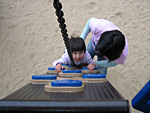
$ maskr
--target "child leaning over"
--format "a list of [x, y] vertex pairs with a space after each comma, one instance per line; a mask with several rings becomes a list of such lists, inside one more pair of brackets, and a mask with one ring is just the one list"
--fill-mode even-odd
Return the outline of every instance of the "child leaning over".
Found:
[[[73, 58], [76, 65], [78, 66], [82, 64], [86, 64], [86, 63], [88, 64], [87, 68], [89, 68], [89, 71], [92, 72], [93, 72], [93, 70], [96, 66], [95, 62], [92, 59], [89, 53], [87, 52], [89, 51], [86, 51], [85, 43], [83, 39], [79, 37], [74, 38], [73, 36], [70, 40], [69, 38], [70, 46], [71, 44], [72, 54]], [[54, 66], [57, 72], [60, 72], [63, 67], [61, 64], [67, 64], [71, 65], [71, 61], [68, 54], [67, 50], [65, 48], [65, 53], [63, 54], [61, 58], [53, 62], [53, 66]]]

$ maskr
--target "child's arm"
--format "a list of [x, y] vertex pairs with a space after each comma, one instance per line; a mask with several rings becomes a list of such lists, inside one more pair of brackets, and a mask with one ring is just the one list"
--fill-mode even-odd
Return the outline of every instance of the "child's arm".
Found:
[[85, 40], [87, 36], [90, 32], [91, 30], [89, 26], [90, 22], [91, 19], [89, 19], [86, 24], [86, 25], [83, 30], [80, 36], [83, 40]]
[[53, 62], [53, 67], [56, 67], [57, 64], [62, 64], [63, 62], [63, 60], [61, 58]]
[[93, 72], [93, 71], [96, 66], [96, 64], [95, 63], [91, 63], [86, 67], [89, 68], [89, 72]]
[[[64, 53], [61, 58], [53, 62], [53, 67], [56, 67], [54, 68], [58, 70], [59, 67], [60, 69], [63, 68], [61, 65], [62, 64], [68, 64], [68, 59], [69, 57], [67, 53]], [[60, 68], [60, 67], [61, 67], [62, 68]], [[58, 72], [58, 71], [57, 70], [57, 72]]]
[[96, 66], [96, 64], [91, 57], [88, 51], [86, 51], [85, 54], [86, 59], [87, 59], [86, 63], [90, 64], [86, 67], [89, 68], [89, 72], [93, 72], [93, 71]]
[[118, 65], [118, 64], [113, 61], [109, 62], [109, 60], [104, 60], [100, 61], [96, 61], [97, 68], [98, 67], [112, 67]]
[[63, 66], [59, 63], [57, 63], [55, 69], [57, 72], [61, 72], [61, 69], [63, 69]]

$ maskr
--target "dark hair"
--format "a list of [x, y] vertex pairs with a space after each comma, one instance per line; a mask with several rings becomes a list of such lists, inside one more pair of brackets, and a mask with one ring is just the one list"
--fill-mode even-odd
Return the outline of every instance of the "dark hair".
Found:
[[71, 37], [69, 40], [71, 47], [72, 51], [79, 51], [83, 50], [85, 53], [86, 50], [85, 43], [83, 39], [79, 37], [73, 38], [75, 37]]
[[120, 57], [125, 46], [125, 38], [123, 34], [119, 31], [118, 30], [114, 30], [112, 31], [107, 31], [102, 34], [100, 40], [99, 40], [95, 49], [98, 53], [99, 58], [100, 57], [107, 56], [107, 57], [109, 60], [110, 61], [116, 60], [116, 59]]

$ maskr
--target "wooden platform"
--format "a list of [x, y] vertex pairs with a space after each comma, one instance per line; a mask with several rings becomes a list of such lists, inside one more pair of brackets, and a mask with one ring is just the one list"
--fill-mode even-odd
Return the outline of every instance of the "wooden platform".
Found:
[[60, 72], [58, 76], [61, 77], [69, 78], [78, 77], [82, 77], [82, 74], [84, 73], [64, 73]]
[[82, 86], [78, 87], [52, 87], [50, 84], [48, 85], [43, 86], [45, 87], [45, 91], [48, 92], [68, 92], [72, 93], [75, 92], [79, 92], [84, 91], [84, 89], [85, 85], [83, 84]]

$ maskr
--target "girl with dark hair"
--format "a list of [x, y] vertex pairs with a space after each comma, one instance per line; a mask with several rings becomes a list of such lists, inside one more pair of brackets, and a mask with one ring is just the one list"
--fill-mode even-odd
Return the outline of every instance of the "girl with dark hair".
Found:
[[128, 43], [126, 38], [122, 33], [121, 31], [116, 25], [109, 21], [104, 19], [90, 18], [87, 22], [86, 26], [84, 28], [80, 37], [84, 40], [86, 39], [87, 35], [91, 32], [92, 32], [92, 36], [87, 46], [87, 50], [90, 54], [92, 58], [92, 60], [95, 55], [98, 55], [98, 61], [96, 61], [96, 64], [99, 69], [100, 73], [105, 74], [107, 73], [107, 68], [110, 67], [116, 66], [118, 64], [122, 64], [122, 66], [125, 62], [128, 54]]
[[[69, 39], [70, 44], [71, 46], [72, 54], [74, 61], [77, 66], [82, 64], [86, 64], [87, 62], [88, 66], [86, 67], [88, 67], [90, 72], [93, 72], [93, 70], [96, 66], [95, 62], [92, 59], [89, 53], [87, 52], [89, 51], [86, 51], [85, 43], [83, 39], [79, 37], [75, 38], [71, 37], [73, 38]], [[64, 67], [60, 64], [67, 64], [71, 65], [71, 61], [68, 54], [67, 50], [65, 50], [65, 52], [60, 59], [57, 60], [53, 62], [53, 66], [54, 66], [57, 72], [61, 72], [61, 69]]]

